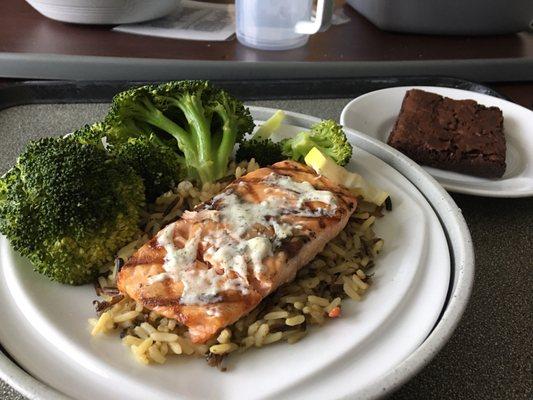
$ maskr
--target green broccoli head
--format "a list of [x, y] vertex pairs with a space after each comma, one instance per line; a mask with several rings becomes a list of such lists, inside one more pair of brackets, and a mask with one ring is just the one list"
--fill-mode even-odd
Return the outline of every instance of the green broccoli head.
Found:
[[107, 141], [112, 144], [125, 142], [131, 137], [138, 137], [150, 132], [150, 125], [149, 120], [153, 123], [158, 123], [158, 119], [164, 119], [161, 111], [157, 109], [153, 103], [153, 92], [154, 86], [148, 85], [118, 93], [113, 99], [111, 108], [105, 119], [105, 123], [107, 127]]
[[99, 122], [92, 125], [86, 125], [72, 133], [71, 138], [83, 144], [89, 144], [100, 148], [104, 148], [104, 144], [103, 139], [107, 133], [107, 125], [101, 122]]
[[266, 135], [257, 133], [248, 140], [241, 142], [237, 151], [236, 157], [237, 161], [247, 160], [253, 157], [261, 165], [270, 165], [289, 158], [299, 161], [303, 161], [308, 152], [314, 147], [316, 147], [333, 159], [336, 163], [342, 166], [348, 163], [351, 158], [352, 152], [352, 147], [348, 141], [342, 127], [332, 120], [324, 120], [312, 126], [311, 130], [298, 133], [297, 135], [292, 138], [285, 139], [279, 142], [275, 142], [269, 139], [274, 130], [269, 130]]
[[343, 166], [347, 164], [351, 158], [352, 154], [352, 147], [348, 141], [341, 125], [332, 120], [324, 120], [312, 126], [310, 131], [305, 131], [298, 134], [293, 138], [283, 140], [281, 144], [283, 148], [283, 152], [286, 156], [295, 160], [302, 161], [310, 150], [315, 146], [322, 152], [330, 157], [339, 165]]
[[0, 181], [0, 232], [7, 236], [15, 250], [29, 258], [37, 271], [58, 282], [76, 285], [90, 282], [98, 273], [98, 269], [105, 263], [112, 260], [115, 252], [134, 238], [138, 232], [140, 212], [144, 203], [144, 189], [141, 178], [128, 166], [109, 156], [106, 151], [96, 146], [80, 143], [71, 137], [63, 138], [46, 138], [30, 143], [13, 168]]
[[267, 166], [286, 159], [288, 158], [283, 152], [283, 148], [279, 142], [274, 142], [269, 139], [251, 139], [241, 143], [236, 153], [236, 162], [247, 161], [253, 158], [261, 166]]
[[161, 145], [168, 146], [183, 158], [188, 177], [204, 183], [213, 181], [226, 176], [229, 161], [236, 143], [240, 141], [245, 134], [253, 129], [254, 124], [248, 109], [239, 101], [223, 90], [215, 87], [206, 81], [176, 81], [154, 86], [146, 86], [129, 90], [114, 97], [112, 109], [106, 119], [109, 129], [110, 143], [126, 142], [130, 137], [136, 137], [153, 133]]
[[153, 134], [147, 136], [133, 137], [129, 138], [125, 143], [113, 146], [109, 150], [116, 155], [117, 160], [121, 163], [131, 166], [143, 180], [145, 189], [145, 194], [148, 202], [152, 202], [162, 194], [173, 188], [180, 180], [180, 176], [182, 157], [176, 155], [176, 153], [168, 147], [160, 145]]
[[146, 198], [149, 202], [153, 201], [160, 195], [169, 190], [179, 182], [181, 165], [183, 158], [175, 153], [171, 148], [162, 144], [155, 134], [147, 134], [143, 133], [130, 137], [126, 136], [118, 140], [109, 133], [109, 126], [105, 123], [97, 123], [93, 125], [87, 125], [71, 134], [71, 138], [83, 144], [90, 144], [104, 149], [104, 139], [107, 145], [106, 150], [117, 157], [118, 161], [132, 167], [142, 179], [144, 184]]

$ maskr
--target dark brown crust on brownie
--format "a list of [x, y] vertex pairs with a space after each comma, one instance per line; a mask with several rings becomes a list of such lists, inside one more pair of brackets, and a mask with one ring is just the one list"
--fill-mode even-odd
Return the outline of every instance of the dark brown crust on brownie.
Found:
[[503, 118], [501, 110], [496, 107], [486, 107], [471, 100], [455, 100], [417, 89], [413, 89], [406, 92], [399, 115], [387, 143], [397, 149], [420, 164], [484, 177], [497, 178], [503, 175], [506, 167], [505, 160], [506, 145], [503, 130]]

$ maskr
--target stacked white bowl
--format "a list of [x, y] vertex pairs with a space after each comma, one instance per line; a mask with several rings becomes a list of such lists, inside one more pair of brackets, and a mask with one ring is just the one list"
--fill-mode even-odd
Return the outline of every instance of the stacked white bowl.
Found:
[[169, 14], [179, 6], [181, 0], [25, 0], [34, 8], [43, 15], [52, 19], [64, 22], [83, 24], [119, 24], [139, 22], [159, 18]]

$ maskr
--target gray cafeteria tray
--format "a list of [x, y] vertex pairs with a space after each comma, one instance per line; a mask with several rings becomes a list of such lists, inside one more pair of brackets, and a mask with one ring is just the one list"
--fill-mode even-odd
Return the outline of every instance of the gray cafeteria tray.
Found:
[[308, 62], [304, 61], [208, 61], [126, 57], [81, 56], [75, 55], [0, 52], [0, 76], [7, 78], [38, 79], [112, 80], [122, 79], [135, 80], [208, 79], [279, 79], [285, 78], [298, 79], [346, 78], [402, 76], [429, 75], [436, 77], [443, 75], [488, 82], [516, 82], [533, 80], [533, 58], [496, 58], [449, 60], [357, 61]]
[[[528, 334], [529, 330], [528, 309], [530, 290], [526, 277], [531, 265], [531, 253], [522, 245], [532, 241], [533, 212], [530, 206], [530, 199], [509, 199], [481, 198], [462, 195], [452, 195], [462, 210], [471, 231], [477, 256], [477, 280], [472, 299], [462, 321], [450, 341], [436, 358], [417, 376], [391, 396], [400, 399], [450, 399], [478, 399], [491, 398], [524, 399], [531, 391], [531, 381], [527, 372], [530, 351]], [[11, 87], [9, 91], [0, 91], [0, 174], [9, 168], [27, 140], [46, 135], [65, 133], [101, 117], [108, 106], [97, 102], [106, 96], [82, 97], [99, 88], [97, 83], [86, 83], [92, 90], [82, 88], [77, 84], [58, 84], [53, 82], [42, 85], [36, 84]], [[304, 95], [296, 93], [296, 97], [315, 97], [286, 100], [264, 100], [248, 101], [249, 104], [291, 110], [325, 118], [338, 119], [341, 110], [357, 92], [355, 87], [349, 90], [337, 81], [337, 97], [333, 90], [326, 92], [327, 100], [317, 93]], [[26, 375], [12, 363], [3, 363], [0, 358], [1, 376], [18, 385], [30, 398], [43, 398], [48, 389]], [[0, 399], [22, 399], [5, 385], [0, 383]], [[470, 90], [490, 92], [489, 88], [471, 84]], [[265, 90], [274, 98], [281, 96]], [[377, 88], [367, 85], [366, 91]], [[34, 103], [64, 103], [50, 105]], [[111, 88], [100, 87], [100, 92]], [[395, 82], [402, 86], [406, 82]], [[331, 81], [329, 87], [335, 86]]]

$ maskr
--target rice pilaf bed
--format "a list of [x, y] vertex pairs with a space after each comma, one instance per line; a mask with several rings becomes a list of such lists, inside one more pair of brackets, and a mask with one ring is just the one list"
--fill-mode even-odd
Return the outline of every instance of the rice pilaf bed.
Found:
[[129, 347], [137, 360], [144, 364], [154, 363], [164, 364], [170, 355], [205, 356], [210, 365], [220, 367], [224, 357], [233, 351], [242, 352], [252, 347], [259, 347], [282, 341], [292, 344], [303, 338], [308, 332], [310, 325], [322, 326], [328, 319], [340, 316], [343, 300], [348, 298], [359, 301], [370, 286], [370, 275], [366, 272], [374, 265], [374, 261], [384, 244], [383, 239], [377, 238], [372, 228], [376, 218], [382, 217], [382, 206], [360, 201], [355, 212], [342, 232], [319, 253], [312, 262], [299, 271], [295, 280], [282, 286], [265, 298], [257, 308], [220, 332], [217, 338], [205, 344], [193, 344], [188, 337], [186, 327], [178, 325], [175, 320], [167, 318], [147, 309], [132, 299], [119, 293], [116, 287], [116, 275], [124, 261], [168, 223], [173, 222], [185, 211], [217, 194], [232, 180], [260, 167], [253, 159], [231, 167], [232, 174], [225, 181], [204, 185], [201, 190], [184, 180], [173, 190], [159, 197], [144, 216], [143, 229], [138, 239], [118, 251], [116, 262], [102, 270], [96, 286], [102, 301], [94, 301], [99, 317], [88, 320], [92, 327], [92, 335], [119, 331], [123, 344]]

